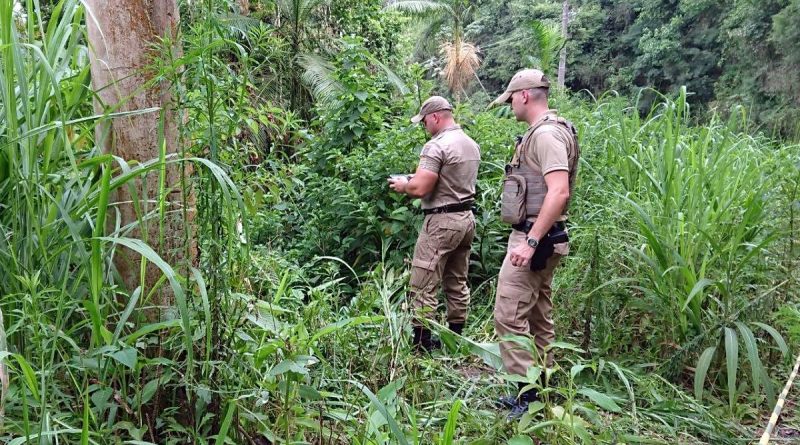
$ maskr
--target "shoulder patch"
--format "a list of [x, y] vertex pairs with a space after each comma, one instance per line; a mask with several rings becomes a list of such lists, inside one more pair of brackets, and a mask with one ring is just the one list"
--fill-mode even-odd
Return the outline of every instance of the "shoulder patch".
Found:
[[438, 148], [441, 146], [433, 140], [431, 140], [424, 145], [420, 154], [421, 156], [425, 156], [433, 149]]

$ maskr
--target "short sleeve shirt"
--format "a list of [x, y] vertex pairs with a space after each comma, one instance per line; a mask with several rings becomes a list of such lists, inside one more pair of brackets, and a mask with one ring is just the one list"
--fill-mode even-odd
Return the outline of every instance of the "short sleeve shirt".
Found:
[[422, 208], [426, 209], [465, 202], [474, 199], [477, 176], [480, 159], [480, 149], [478, 144], [473, 140], [459, 127], [455, 126], [441, 131], [425, 144], [421, 153], [419, 167], [437, 173], [439, 177], [433, 191], [427, 196], [422, 199]]
[[[550, 128], [550, 125], [544, 125], [535, 130], [531, 136], [523, 139], [523, 160], [529, 163], [528, 165], [544, 175], [554, 171], [570, 171], [572, 166], [569, 165], [570, 157], [568, 151], [568, 142], [563, 140], [563, 136], [559, 133]], [[551, 110], [544, 115], [556, 113]], [[534, 127], [538, 122], [533, 124]]]
[[[521, 149], [522, 155], [522, 161], [535, 171], [541, 171], [543, 176], [554, 171], [561, 171], [574, 172], [576, 167], [577, 153], [570, 153], [570, 150], [575, 150], [575, 145], [565, 140], [563, 133], [555, 129], [553, 125], [541, 125], [530, 135], [526, 134], [523, 140]], [[548, 110], [542, 117], [549, 115], [555, 117], [557, 113], [553, 110]], [[565, 213], [558, 219], [563, 221], [567, 218]], [[530, 128], [535, 127], [540, 121], [536, 121]]]

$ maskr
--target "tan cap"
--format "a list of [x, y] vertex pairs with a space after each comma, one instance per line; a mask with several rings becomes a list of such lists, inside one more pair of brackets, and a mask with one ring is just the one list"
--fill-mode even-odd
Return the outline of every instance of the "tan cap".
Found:
[[432, 96], [425, 101], [422, 105], [419, 113], [411, 118], [411, 123], [419, 123], [427, 115], [438, 111], [447, 110], [452, 110], [453, 108], [451, 104], [444, 97], [438, 96]]
[[516, 73], [512, 78], [505, 92], [496, 99], [491, 105], [498, 105], [506, 103], [510, 100], [512, 94], [517, 91], [536, 88], [549, 88], [550, 84], [549, 81], [542, 71], [535, 69], [525, 69]]

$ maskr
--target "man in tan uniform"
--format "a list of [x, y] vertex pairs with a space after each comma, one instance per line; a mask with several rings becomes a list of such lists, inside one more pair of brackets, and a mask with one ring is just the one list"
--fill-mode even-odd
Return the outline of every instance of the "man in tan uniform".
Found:
[[463, 132], [454, 119], [450, 103], [441, 96], [433, 96], [424, 102], [419, 113], [410, 120], [414, 123], [421, 123], [432, 138], [423, 146], [416, 174], [389, 178], [390, 189], [422, 200], [422, 207], [425, 217], [415, 248], [410, 281], [413, 301], [412, 306], [415, 311], [413, 344], [415, 348], [429, 351], [440, 345], [431, 338], [431, 331], [424, 325], [424, 318], [434, 318], [438, 304], [437, 294], [440, 283], [446, 296], [447, 320], [451, 330], [460, 334], [465, 324], [470, 297], [467, 277], [471, 244], [474, 238], [475, 222], [472, 210], [475, 195], [477, 174], [480, 161], [480, 150], [478, 144]]
[[[513, 176], [524, 183], [524, 196], [519, 196], [519, 201], [514, 201], [514, 188], [504, 186], [503, 202], [504, 212], [503, 218], [506, 222], [519, 221], [513, 224], [506, 255], [499, 274], [494, 313], [496, 332], [501, 338], [508, 335], [533, 336], [537, 351], [536, 357], [516, 342], [502, 341], [499, 347], [506, 372], [524, 376], [534, 362], [551, 367], [553, 356], [544, 350], [555, 338], [552, 314], [551, 286], [554, 270], [563, 256], [569, 253], [565, 226], [567, 207], [576, 176], [580, 152], [575, 127], [548, 108], [549, 81], [540, 70], [527, 69], [519, 72], [512, 78], [506, 91], [493, 104], [509, 103], [517, 120], [527, 122], [530, 126], [516, 147], [514, 157], [506, 169], [506, 178]], [[500, 400], [506, 407], [511, 408], [510, 418], [515, 418], [525, 413], [529, 403], [539, 397], [535, 389]], [[509, 217], [506, 209], [509, 202], [524, 204], [519, 212], [511, 212], [514, 216]]]

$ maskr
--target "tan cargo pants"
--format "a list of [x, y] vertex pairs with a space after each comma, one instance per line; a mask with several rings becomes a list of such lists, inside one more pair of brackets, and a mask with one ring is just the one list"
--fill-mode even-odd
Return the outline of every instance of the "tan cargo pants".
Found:
[[[538, 352], [538, 357], [534, 358], [531, 352], [516, 342], [508, 341], [500, 341], [500, 351], [504, 366], [508, 373], [522, 375], [526, 375], [528, 368], [535, 363], [541, 364], [545, 347], [554, 341], [555, 335], [552, 313], [551, 285], [554, 271], [562, 256], [568, 254], [568, 243], [556, 244], [554, 253], [548, 260], [543, 270], [531, 271], [529, 266], [519, 267], [511, 265], [509, 252], [518, 245], [526, 242], [526, 234], [513, 229], [508, 242], [507, 253], [499, 273], [494, 312], [496, 334], [501, 338], [508, 335], [533, 336]], [[547, 366], [551, 366], [553, 360], [552, 353], [548, 353], [546, 360]]]
[[467, 279], [470, 252], [475, 230], [475, 220], [471, 211], [460, 212], [426, 215], [416, 243], [412, 265], [410, 284], [412, 295], [412, 307], [415, 313], [413, 324], [417, 326], [422, 325], [420, 318], [434, 319], [439, 304], [437, 295], [440, 282], [446, 298], [447, 318], [448, 323], [465, 323], [470, 297]]

